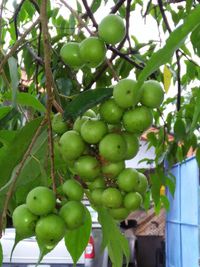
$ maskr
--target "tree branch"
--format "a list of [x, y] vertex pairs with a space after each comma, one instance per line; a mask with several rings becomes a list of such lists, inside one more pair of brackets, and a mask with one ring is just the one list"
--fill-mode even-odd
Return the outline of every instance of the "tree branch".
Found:
[[98, 29], [98, 25], [90, 8], [87, 2], [87, 0], [82, 0], [82, 2], [88, 15], [92, 22], [94, 27], [97, 29]]
[[55, 171], [54, 166], [54, 156], [53, 137], [52, 133], [51, 116], [52, 104], [54, 99], [53, 90], [52, 90], [54, 82], [52, 73], [51, 68], [51, 54], [52, 50], [49, 39], [48, 24], [48, 19], [46, 10], [47, 8], [47, 4], [48, 0], [43, 0], [41, 4], [40, 11], [41, 22], [42, 28], [43, 43], [44, 49], [44, 58], [45, 76], [46, 80], [45, 81], [45, 85], [47, 93], [47, 103], [46, 116], [48, 124], [48, 144], [50, 156], [52, 187], [55, 194], [56, 192]]
[[112, 14], [116, 13], [126, 0], [119, 0], [111, 9], [110, 13], [112, 13]]

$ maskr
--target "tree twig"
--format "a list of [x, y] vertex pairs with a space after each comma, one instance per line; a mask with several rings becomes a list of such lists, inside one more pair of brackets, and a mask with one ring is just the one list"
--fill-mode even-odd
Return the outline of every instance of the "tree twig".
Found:
[[126, 0], [119, 0], [111, 9], [110, 13], [112, 13], [112, 14], [116, 13]]
[[87, 2], [87, 0], [82, 0], [82, 2], [88, 15], [92, 22], [94, 27], [97, 29], [98, 29], [98, 25], [90, 8]]

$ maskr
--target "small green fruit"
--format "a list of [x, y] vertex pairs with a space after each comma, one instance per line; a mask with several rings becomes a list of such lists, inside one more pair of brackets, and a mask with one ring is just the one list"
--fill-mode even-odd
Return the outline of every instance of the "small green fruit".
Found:
[[117, 182], [119, 187], [122, 191], [128, 192], [135, 191], [135, 189], [137, 185], [139, 178], [139, 174], [135, 169], [131, 168], [126, 168], [121, 172], [117, 178]]
[[116, 124], [120, 123], [124, 110], [120, 107], [118, 106], [114, 100], [115, 99], [108, 99], [108, 100], [101, 104], [100, 107], [99, 112], [102, 119], [106, 122], [112, 124]]
[[119, 208], [122, 204], [122, 196], [119, 190], [115, 188], [108, 188], [106, 189], [105, 189], [102, 195], [102, 202], [105, 207], [112, 208]]
[[80, 183], [77, 181], [73, 179], [70, 179], [66, 181], [65, 182], [62, 186], [62, 189], [65, 194], [68, 198], [70, 200], [81, 201], [83, 197], [84, 193], [84, 191]]
[[65, 44], [64, 44], [61, 49], [60, 51], [60, 55], [64, 62], [70, 66], [76, 68], [81, 68], [83, 65], [83, 61], [80, 55], [80, 50], [79, 43], [73, 42], [69, 42]]
[[131, 192], [127, 194], [126, 195], [124, 198], [124, 202], [123, 200], [124, 207], [130, 211], [133, 211], [139, 208], [142, 203], [142, 196], [137, 192]]

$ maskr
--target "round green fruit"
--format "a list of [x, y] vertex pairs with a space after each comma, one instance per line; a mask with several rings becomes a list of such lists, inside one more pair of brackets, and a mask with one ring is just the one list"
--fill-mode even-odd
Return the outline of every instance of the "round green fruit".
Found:
[[115, 99], [109, 99], [100, 105], [100, 107], [99, 112], [102, 119], [106, 122], [110, 124], [116, 124], [120, 123], [123, 113], [124, 110], [120, 107], [118, 106], [114, 100]]
[[143, 174], [139, 172], [137, 173], [139, 173], [139, 177], [138, 182], [136, 186], [135, 191], [139, 192], [140, 194], [144, 194], [146, 191], [148, 186], [148, 182], [147, 177]]
[[131, 79], [122, 79], [114, 86], [113, 93], [114, 100], [116, 101], [117, 105], [121, 107], [122, 108], [128, 108], [133, 107], [139, 102], [140, 96], [140, 88], [137, 87], [137, 82]]
[[154, 80], [149, 80], [145, 82], [144, 83], [141, 89], [142, 93], [141, 96], [140, 101], [143, 105], [148, 107], [151, 108], [157, 108], [162, 104], [164, 97], [164, 92], [162, 87], [158, 81]]
[[123, 120], [123, 124], [126, 131], [133, 133], [140, 133], [146, 130], [152, 125], [153, 121], [153, 117], [151, 109], [148, 108], [144, 106], [140, 106], [142, 107], [137, 107], [134, 109], [129, 110], [124, 113]]
[[101, 170], [104, 176], [108, 177], [106, 178], [110, 178], [112, 179], [118, 176], [121, 171], [125, 168], [125, 163], [124, 161], [121, 161], [117, 162], [107, 162], [103, 163]]
[[63, 121], [62, 114], [60, 113], [58, 113], [54, 115], [52, 121], [52, 129], [55, 133], [60, 134], [62, 134], [68, 130], [68, 128], [67, 123]]
[[84, 122], [88, 120], [90, 118], [87, 116], [81, 116], [83, 117], [78, 117], [75, 121], [73, 125], [73, 130], [74, 130], [80, 133], [81, 132], [81, 128]]
[[84, 155], [86, 156], [81, 156], [75, 163], [75, 170], [77, 174], [78, 175], [85, 181], [94, 181], [96, 177], [100, 174], [100, 165], [98, 160], [94, 157], [89, 155]]
[[121, 194], [119, 190], [115, 188], [108, 188], [104, 190], [102, 196], [102, 202], [105, 207], [110, 208], [119, 208], [122, 204], [123, 199]]
[[44, 217], [41, 217], [38, 221], [36, 225], [35, 231], [36, 235], [36, 239], [48, 248], [50, 249], [52, 248], [64, 237], [66, 229], [65, 223], [63, 219], [58, 215], [54, 214], [50, 214]]
[[93, 109], [89, 109], [82, 115], [85, 116], [92, 118], [96, 118], [96, 114], [95, 111], [91, 110]]
[[135, 169], [131, 168], [126, 168], [121, 172], [117, 178], [117, 182], [120, 189], [121, 190], [127, 192], [135, 191], [135, 189], [137, 185], [139, 178], [139, 174]]
[[72, 200], [81, 201], [83, 197], [84, 193], [84, 191], [80, 183], [77, 181], [73, 179], [70, 179], [66, 181], [65, 182], [62, 186], [62, 190], [66, 196], [67, 196], [69, 200]]
[[96, 188], [98, 189], [94, 189], [91, 194], [92, 203], [97, 206], [103, 205], [102, 204], [102, 197], [104, 190], [103, 188]]
[[88, 186], [89, 189], [92, 190], [98, 189], [101, 188], [105, 188], [105, 181], [103, 177], [96, 177], [94, 181], [89, 183]]
[[80, 44], [80, 54], [82, 59], [89, 67], [94, 68], [98, 67], [101, 63], [102, 64], [105, 59], [106, 52], [106, 48], [104, 42], [100, 39], [96, 37], [91, 37], [84, 39]]
[[129, 213], [129, 210], [125, 209], [127, 208], [121, 207], [120, 208], [112, 209], [109, 210], [109, 212], [114, 219], [120, 221], [124, 220], [128, 217]]
[[122, 135], [125, 140], [127, 145], [127, 149], [125, 157], [126, 160], [133, 159], [131, 158], [135, 157], [138, 152], [139, 148], [139, 141], [138, 137], [134, 134], [130, 133], [124, 131], [122, 134]]
[[27, 206], [28, 208], [33, 214], [43, 216], [41, 215], [46, 215], [54, 211], [56, 203], [56, 198], [54, 192], [50, 189], [46, 187], [42, 186], [38, 186], [30, 191], [27, 196], [26, 201]]
[[99, 146], [99, 152], [102, 157], [109, 161], [114, 162], [122, 161], [125, 157], [125, 156], [127, 149], [126, 143], [123, 137], [119, 134], [113, 133], [109, 133], [111, 134], [108, 134], [100, 141]]
[[28, 208], [26, 204], [23, 204], [15, 208], [12, 215], [13, 226], [15, 227], [17, 233], [21, 238], [30, 237], [34, 235], [35, 233], [35, 227], [38, 217], [32, 213], [31, 212]]
[[79, 133], [74, 130], [70, 130], [70, 131], [65, 132], [61, 137], [59, 141], [60, 146], [60, 150], [64, 159], [72, 160], [76, 159], [81, 156], [85, 149], [85, 143]]
[[79, 43], [73, 42], [69, 42], [65, 44], [64, 44], [61, 49], [60, 51], [60, 55], [64, 62], [70, 66], [73, 67], [77, 68], [81, 68], [83, 65], [83, 61], [80, 55], [80, 50]]
[[100, 36], [106, 43], [114, 45], [122, 41], [125, 36], [126, 31], [125, 26], [123, 20], [120, 16], [113, 14], [111, 14], [107, 16], [100, 22], [98, 29], [99, 38]]
[[61, 207], [60, 214], [60, 215], [64, 220], [66, 224], [67, 229], [72, 230], [77, 228], [84, 224], [86, 213], [84, 205], [80, 202], [76, 201], [70, 201], [65, 204], [65, 205]]
[[81, 135], [85, 142], [89, 143], [90, 144], [97, 144], [103, 137], [108, 131], [108, 129], [106, 123], [101, 120], [95, 119], [90, 118], [90, 119], [84, 122], [81, 127]]
[[137, 192], [131, 192], [127, 194], [126, 195], [124, 198], [124, 202], [123, 200], [124, 207], [130, 211], [133, 211], [138, 209], [142, 203], [142, 196]]

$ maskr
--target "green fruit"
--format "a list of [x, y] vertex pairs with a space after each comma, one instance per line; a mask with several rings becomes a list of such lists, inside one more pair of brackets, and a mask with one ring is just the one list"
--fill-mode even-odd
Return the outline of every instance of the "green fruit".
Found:
[[22, 239], [23, 238], [30, 237], [34, 235], [35, 233], [35, 227], [38, 217], [32, 213], [31, 212], [28, 208], [26, 204], [23, 204], [15, 208], [12, 215], [13, 226], [15, 227], [16, 231]]
[[72, 230], [77, 228], [84, 224], [86, 213], [84, 205], [80, 202], [76, 201], [69, 201], [63, 206], [62, 207], [60, 211], [60, 215], [64, 220], [66, 224], [67, 229]]
[[131, 159], [138, 153], [139, 147], [139, 141], [138, 137], [134, 134], [126, 132], [123, 132], [122, 135], [125, 140], [127, 145], [127, 149], [125, 157], [126, 160]]
[[88, 188], [91, 190], [97, 189], [100, 188], [105, 188], [105, 181], [103, 177], [96, 177], [94, 181], [88, 184]]
[[84, 140], [85, 141], [90, 144], [97, 144], [103, 137], [108, 131], [107, 125], [103, 121], [96, 119], [94, 119], [90, 118], [90, 119], [84, 122], [81, 127], [81, 135]]
[[96, 113], [91, 109], [89, 109], [82, 115], [85, 116], [92, 118], [96, 118]]
[[81, 132], [81, 128], [84, 122], [88, 120], [90, 118], [87, 116], [81, 116], [83, 117], [78, 117], [75, 121], [73, 125], [73, 130], [75, 130], [80, 133]]
[[46, 215], [54, 211], [56, 203], [56, 198], [54, 192], [50, 189], [46, 187], [42, 186], [38, 186], [30, 191], [27, 196], [26, 201], [27, 206], [28, 208], [33, 214], [43, 216], [41, 215]]
[[161, 104], [163, 102], [164, 96], [164, 92], [162, 87], [158, 81], [154, 80], [149, 80], [145, 82], [144, 83], [141, 89], [142, 91], [140, 102], [144, 105], [150, 108], [158, 108]]
[[82, 59], [89, 67], [94, 68], [98, 67], [101, 63], [102, 64], [105, 59], [106, 52], [106, 48], [104, 42], [100, 39], [96, 37], [91, 37], [84, 39], [80, 44], [80, 54]]
[[136, 191], [141, 194], [144, 194], [146, 192], [148, 185], [148, 181], [145, 175], [139, 172], [139, 177], [138, 182], [136, 186], [135, 191]]
[[121, 190], [127, 192], [135, 191], [135, 189], [137, 185], [139, 178], [139, 174], [135, 169], [131, 168], [126, 168], [121, 172], [117, 178], [117, 182], [120, 189]]
[[100, 22], [98, 29], [99, 38], [100, 36], [106, 43], [114, 45], [122, 41], [125, 36], [126, 31], [125, 26], [123, 20], [120, 16], [113, 14], [111, 14], [107, 16]]
[[104, 190], [102, 196], [102, 202], [105, 207], [110, 208], [119, 208], [122, 204], [122, 196], [119, 190], [115, 188], [108, 188]]
[[129, 110], [124, 113], [123, 120], [123, 124], [125, 129], [129, 132], [136, 133], [140, 133], [146, 130], [152, 125], [153, 121], [153, 117], [151, 109], [148, 108], [144, 106]]
[[129, 214], [129, 210], [125, 209], [127, 208], [121, 207], [120, 208], [112, 209], [109, 210], [109, 212], [114, 219], [117, 220], [121, 221], [126, 219], [127, 218]]
[[142, 203], [142, 196], [137, 192], [131, 192], [127, 194], [126, 195], [124, 198], [124, 202], [123, 200], [124, 207], [130, 211], [133, 211], [139, 208]]
[[109, 99], [100, 105], [100, 107], [99, 112], [102, 119], [108, 123], [112, 124], [116, 124], [120, 123], [123, 113], [124, 110], [118, 106], [114, 100], [115, 99]]
[[69, 42], [65, 44], [64, 44], [60, 51], [60, 55], [64, 62], [70, 66], [73, 67], [81, 68], [83, 65], [83, 61], [80, 55], [80, 50], [79, 43], [73, 42]]
[[81, 156], [75, 163], [75, 170], [77, 174], [78, 175], [85, 181], [94, 181], [94, 180], [100, 173], [100, 165], [98, 160], [94, 157], [87, 155], [85, 156]]
[[60, 134], [62, 134], [68, 130], [68, 128], [67, 123], [63, 121], [62, 114], [60, 113], [58, 113], [54, 115], [52, 121], [52, 129], [55, 133]]
[[99, 152], [102, 157], [109, 161], [114, 162], [122, 161], [125, 157], [125, 156], [127, 149], [126, 143], [123, 137], [119, 134], [113, 133], [109, 133], [111, 134], [108, 134], [100, 141], [99, 146]]
[[125, 163], [124, 161], [121, 161], [117, 162], [107, 162], [103, 163], [101, 170], [103, 174], [107, 177], [112, 179], [118, 176], [121, 171], [125, 168]]
[[102, 204], [102, 197], [104, 190], [105, 189], [99, 188], [95, 189], [94, 189], [91, 194], [92, 203], [97, 206], [103, 205]]
[[137, 85], [136, 81], [129, 79], [122, 79], [114, 86], [113, 93], [114, 100], [116, 101], [117, 105], [121, 107], [122, 108], [127, 108], [134, 107], [139, 101], [141, 93], [140, 92], [140, 88], [137, 87]]
[[72, 160], [76, 159], [81, 156], [85, 149], [85, 144], [82, 138], [79, 133], [73, 130], [72, 130], [65, 132], [61, 137], [59, 142], [60, 146], [60, 150], [63, 156], [63, 158], [67, 159]]
[[63, 219], [58, 215], [54, 214], [50, 214], [44, 217], [41, 217], [38, 221], [36, 225], [35, 231], [36, 235], [36, 239], [48, 248], [50, 249], [52, 248], [64, 237], [66, 229], [65, 223]]
[[84, 193], [84, 191], [82, 187], [79, 182], [73, 179], [70, 179], [66, 181], [65, 182], [62, 186], [62, 190], [66, 196], [67, 196], [69, 200], [72, 200], [81, 201], [83, 197]]

